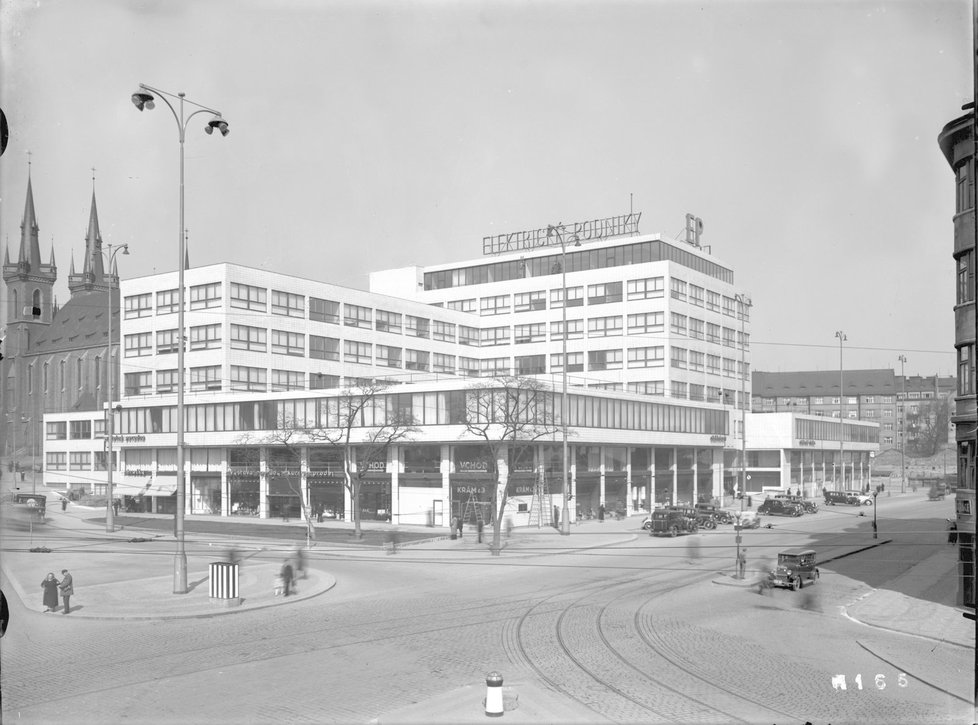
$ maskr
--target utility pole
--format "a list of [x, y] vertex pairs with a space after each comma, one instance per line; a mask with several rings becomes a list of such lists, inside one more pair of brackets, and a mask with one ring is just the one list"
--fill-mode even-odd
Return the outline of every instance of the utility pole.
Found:
[[898, 359], [901, 363], [901, 377], [902, 389], [900, 405], [901, 417], [900, 435], [901, 455], [901, 493], [906, 493], [906, 464], [905, 460], [906, 410], [906, 379], [904, 373], [904, 366], [907, 360], [906, 356], [901, 354]]

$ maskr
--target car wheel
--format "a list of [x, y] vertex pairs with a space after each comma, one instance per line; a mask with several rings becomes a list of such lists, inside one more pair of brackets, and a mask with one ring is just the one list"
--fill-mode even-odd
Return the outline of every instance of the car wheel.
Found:
[[672, 526], [670, 529], [669, 533], [670, 537], [676, 537], [678, 534], [678, 530], [676, 526]]
[[874, 504], [873, 503], [872, 500], [868, 500], [866, 501], [865, 501], [864, 505], [870, 506]]
[[791, 583], [791, 589], [794, 591], [798, 591], [800, 588], [800, 579], [795, 578], [791, 580], [790, 585]]

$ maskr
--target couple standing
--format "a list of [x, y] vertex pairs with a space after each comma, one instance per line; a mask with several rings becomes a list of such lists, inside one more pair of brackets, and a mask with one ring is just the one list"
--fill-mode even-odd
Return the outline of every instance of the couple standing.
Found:
[[44, 590], [43, 598], [44, 612], [56, 611], [58, 607], [58, 600], [59, 592], [63, 600], [64, 607], [62, 613], [65, 614], [70, 614], [70, 598], [73, 594], [73, 582], [72, 577], [66, 568], [61, 571], [63, 577], [60, 583], [55, 577], [53, 573], [49, 573], [46, 578], [42, 581], [41, 585]]

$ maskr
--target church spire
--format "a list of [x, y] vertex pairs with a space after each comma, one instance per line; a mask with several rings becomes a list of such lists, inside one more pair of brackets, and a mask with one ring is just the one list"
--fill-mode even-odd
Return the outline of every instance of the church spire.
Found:
[[103, 252], [102, 248], [103, 244], [99, 226], [93, 170], [93, 185], [89, 219], [85, 245], [85, 249], [81, 271], [76, 274], [73, 268], [69, 275], [69, 290], [73, 295], [76, 291], [89, 290], [108, 290], [113, 286], [113, 282], [105, 273]]
[[18, 259], [18, 265], [27, 265], [27, 271], [39, 271], [41, 266], [41, 260], [38, 235], [39, 231], [34, 204], [31, 178], [29, 170], [27, 193], [24, 214], [21, 226], [21, 241]]

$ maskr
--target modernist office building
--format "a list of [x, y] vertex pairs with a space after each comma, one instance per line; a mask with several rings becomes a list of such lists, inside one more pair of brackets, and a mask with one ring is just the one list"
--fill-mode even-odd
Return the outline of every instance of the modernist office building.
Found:
[[972, 103], [964, 107], [969, 111], [947, 124], [938, 137], [939, 145], [955, 176], [955, 203], [953, 257], [956, 268], [955, 343], [958, 364], [957, 389], [953, 418], [958, 455], [958, 485], [956, 494], [957, 522], [959, 533], [960, 603], [975, 608], [975, 509], [977, 432], [978, 422], [976, 376], [976, 239], [976, 167], [975, 142], [976, 108]]
[[[465, 397], [508, 375], [537, 378], [546, 389], [544, 407], [568, 427], [571, 512], [597, 509], [648, 510], [652, 504], [730, 497], [738, 471], [745, 392], [749, 392], [749, 310], [733, 285], [733, 272], [697, 244], [637, 233], [637, 215], [575, 225], [556, 236], [539, 230], [485, 240], [490, 257], [466, 263], [376, 272], [367, 292], [230, 264], [186, 270], [186, 369], [177, 371], [177, 276], [174, 272], [122, 282], [122, 399], [117, 428], [121, 450], [119, 491], [139, 506], [169, 511], [176, 479], [176, 376], [185, 375], [188, 464], [188, 512], [272, 516], [297, 509], [300, 496], [314, 507], [345, 513], [351, 508], [336, 447], [303, 440], [296, 455], [281, 444], [283, 427], [335, 428], [339, 400], [363, 381], [389, 381], [363, 431], [396, 414], [412, 418], [418, 431], [388, 449], [385, 461], [371, 461], [361, 504], [365, 514], [404, 523], [424, 523], [493, 496], [482, 445], [464, 432]], [[550, 436], [501, 453], [497, 464], [513, 482], [513, 516], [531, 516], [542, 479], [548, 505], [561, 506], [562, 438], [559, 424]], [[90, 416], [70, 414], [46, 418], [46, 480], [100, 492], [105, 478], [91, 468]], [[844, 427], [846, 453], [858, 479], [878, 439], [875, 425], [846, 421]], [[839, 427], [826, 421], [822, 429], [791, 430], [790, 440], [830, 440], [818, 472], [839, 447]], [[814, 460], [798, 464], [799, 482], [815, 483]], [[565, 366], [570, 388], [566, 413], [560, 395]]]

